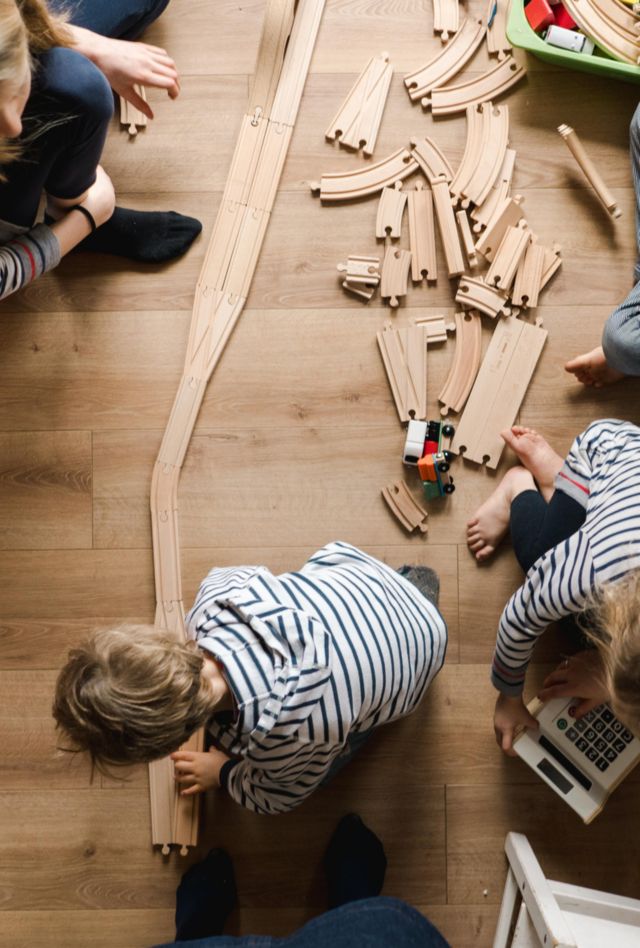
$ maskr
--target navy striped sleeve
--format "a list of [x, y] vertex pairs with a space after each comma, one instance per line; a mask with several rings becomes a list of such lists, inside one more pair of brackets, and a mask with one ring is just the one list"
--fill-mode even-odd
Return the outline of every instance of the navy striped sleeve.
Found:
[[0, 248], [0, 299], [5, 298], [39, 277], [42, 273], [55, 267], [60, 262], [60, 249], [58, 241], [51, 229], [46, 224], [39, 224], [30, 231], [11, 240]]

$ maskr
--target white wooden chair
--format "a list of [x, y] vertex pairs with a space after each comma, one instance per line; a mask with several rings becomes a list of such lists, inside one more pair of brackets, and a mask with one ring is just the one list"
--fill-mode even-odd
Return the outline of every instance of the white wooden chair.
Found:
[[517, 833], [508, 833], [505, 846], [509, 867], [493, 948], [594, 948], [640, 948], [640, 901], [568, 884], [547, 880], [526, 837]]

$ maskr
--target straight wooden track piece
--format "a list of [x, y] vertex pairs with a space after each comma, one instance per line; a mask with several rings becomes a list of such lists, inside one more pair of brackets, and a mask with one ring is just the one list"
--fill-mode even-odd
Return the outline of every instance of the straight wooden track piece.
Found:
[[411, 100], [416, 101], [434, 89], [451, 80], [467, 63], [480, 44], [485, 32], [485, 27], [482, 19], [469, 18], [464, 19], [459, 29], [440, 53], [423, 66], [404, 77], [404, 82]]
[[511, 298], [514, 306], [519, 306], [523, 308], [536, 308], [542, 281], [545, 258], [545, 248], [536, 242], [531, 240], [517, 270], [514, 287]]
[[352, 281], [346, 280], [342, 282], [342, 287], [348, 292], [358, 297], [366, 302], [369, 302], [375, 293], [375, 288], [366, 286], [362, 284], [358, 284]]
[[408, 150], [401, 148], [376, 164], [359, 167], [349, 172], [323, 174], [320, 183], [314, 182], [309, 185], [313, 194], [319, 194], [321, 201], [328, 202], [349, 201], [377, 193], [384, 188], [404, 179], [418, 170], [418, 163]]
[[384, 52], [370, 59], [327, 129], [324, 136], [329, 140], [338, 140], [341, 145], [356, 150], [362, 148], [364, 154], [370, 156], [374, 150], [392, 76], [388, 53]]
[[509, 316], [511, 311], [509, 307], [506, 294], [498, 288], [489, 285], [481, 278], [476, 278], [465, 275], [460, 281], [455, 300], [465, 308], [478, 310], [494, 319], [498, 316]]
[[582, 31], [598, 45], [617, 59], [632, 65], [637, 65], [639, 56], [638, 38], [633, 29], [627, 29], [619, 25], [611, 15], [608, 6], [600, 0], [567, 0], [566, 9]]
[[508, 227], [503, 237], [489, 269], [485, 277], [485, 281], [488, 285], [497, 287], [508, 293], [519, 265], [531, 240], [531, 233], [525, 221], [520, 221], [518, 225]]
[[443, 315], [432, 315], [434, 316], [422, 317], [414, 320], [414, 324], [425, 329], [427, 345], [434, 343], [446, 342], [448, 337], [448, 333], [455, 331], [456, 326], [455, 323], [447, 322]]
[[427, 137], [419, 140], [415, 139], [411, 139], [412, 155], [419, 165], [430, 183], [437, 177], [444, 176], [447, 182], [451, 182], [453, 176], [453, 172], [447, 159], [434, 141]]
[[400, 523], [408, 532], [413, 532], [417, 527], [423, 535], [428, 532], [428, 512], [417, 503], [404, 482], [399, 481], [389, 484], [381, 490], [382, 496], [392, 513]]
[[442, 405], [441, 413], [444, 417], [451, 411], [460, 412], [466, 401], [475, 380], [480, 363], [482, 348], [481, 316], [473, 311], [455, 313], [456, 344], [450, 370], [443, 387], [437, 398]]
[[396, 182], [393, 186], [383, 188], [380, 194], [376, 223], [376, 238], [397, 238], [401, 237], [402, 220], [407, 200], [407, 192], [402, 192], [402, 182]]
[[545, 257], [543, 267], [543, 271], [541, 280], [540, 291], [543, 289], [562, 265], [561, 248], [557, 243], [552, 248], [544, 247]]
[[397, 329], [387, 323], [377, 335], [377, 341], [400, 421], [407, 422], [412, 419], [425, 420], [427, 410], [427, 334], [424, 327], [412, 323], [404, 328]]
[[423, 106], [431, 108], [433, 115], [446, 115], [464, 111], [468, 106], [495, 99], [504, 93], [524, 77], [526, 71], [512, 56], [508, 56], [479, 77], [457, 85], [433, 89], [422, 101]]
[[396, 308], [399, 304], [399, 298], [406, 296], [409, 270], [411, 265], [412, 257], [411, 252], [394, 246], [387, 246], [381, 272], [381, 295], [383, 299], [388, 297], [390, 306]]
[[467, 459], [479, 464], [486, 462], [488, 467], [494, 469], [499, 461], [505, 445], [499, 433], [513, 424], [527, 389], [547, 337], [547, 332], [538, 325], [531, 324], [513, 317], [498, 322], [457, 428], [451, 447], [452, 452], [462, 454]]
[[473, 229], [475, 233], [480, 233], [489, 223], [498, 209], [503, 205], [505, 200], [509, 197], [516, 156], [516, 150], [506, 148], [502, 166], [495, 182], [482, 204], [475, 206], [470, 213], [474, 223]]
[[495, 106], [489, 101], [480, 106], [484, 120], [480, 150], [475, 155], [476, 160], [471, 174], [462, 191], [462, 207], [468, 207], [470, 203], [481, 205], [488, 195], [499, 174], [503, 164], [509, 136], [509, 111], [507, 105]]
[[488, 260], [492, 260], [508, 227], [515, 226], [525, 218], [522, 209], [523, 198], [519, 194], [504, 201], [502, 205], [496, 212], [485, 231], [476, 243], [476, 251], [480, 253]]
[[506, 35], [506, 24], [511, 0], [489, 0], [489, 6], [487, 12], [487, 25], [486, 42], [489, 55], [497, 55], [499, 60], [504, 59], [506, 54], [510, 53], [512, 49], [511, 45]]
[[433, 0], [434, 22], [433, 27], [435, 33], [439, 33], [443, 43], [447, 41], [452, 36], [458, 32], [459, 28], [459, 5], [458, 0]]
[[[148, 122], [146, 115], [120, 95], [120, 124], [127, 127], [127, 130], [130, 136], [136, 136], [139, 128], [146, 127]], [[147, 99], [145, 87], [134, 83], [133, 89], [146, 103]]]
[[424, 187], [423, 181], [417, 181], [415, 190], [408, 192], [409, 237], [411, 252], [411, 265], [412, 281], [419, 282], [425, 278], [429, 281], [435, 281], [437, 277], [437, 259], [435, 237], [435, 228], [432, 192]]
[[564, 124], [558, 127], [558, 131], [577, 162], [606, 211], [615, 219], [619, 218], [622, 213], [615, 199], [596, 168], [575, 131], [571, 126]]
[[461, 242], [470, 268], [476, 268], [479, 262], [476, 252], [472, 233], [466, 211], [462, 209], [456, 212], [456, 219], [458, 226]]
[[[255, 73], [261, 80], [253, 86], [251, 108], [244, 117], [216, 222], [197, 285], [183, 372], [153, 472], [150, 499], [156, 595], [156, 625], [184, 638], [185, 634], [178, 527], [178, 489], [180, 473], [206, 387], [243, 308], [264, 237], [291, 136], [322, 13], [324, 0], [299, 0], [288, 43], [285, 35], [291, 23], [294, 0], [273, 0], [268, 0], [265, 25]], [[153, 842], [166, 850], [176, 842], [184, 850], [197, 842], [198, 807], [195, 798], [182, 797], [176, 792], [172, 762], [160, 761], [149, 766]], [[193, 735], [189, 747], [201, 747], [201, 735]]]
[[379, 269], [381, 260], [377, 257], [362, 255], [350, 255], [347, 260], [346, 264], [340, 263], [337, 267], [339, 272], [345, 274], [345, 278], [354, 282], [361, 282], [367, 285], [376, 286], [378, 285], [380, 277]]
[[433, 196], [438, 224], [446, 259], [449, 277], [456, 277], [465, 271], [465, 261], [459, 238], [457, 226], [451, 201], [450, 191], [445, 176], [433, 179], [432, 186]]

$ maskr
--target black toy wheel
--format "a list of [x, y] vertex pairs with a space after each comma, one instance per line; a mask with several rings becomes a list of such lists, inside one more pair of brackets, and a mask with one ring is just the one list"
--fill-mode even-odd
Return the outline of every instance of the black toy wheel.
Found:
[[439, 461], [437, 467], [438, 471], [445, 473], [446, 472], [450, 469], [450, 464], [445, 461]]
[[455, 434], [455, 430], [454, 426], [448, 423], [443, 426], [442, 430], [442, 434], [446, 437], [451, 437]]
[[455, 486], [453, 483], [449, 483], [445, 485], [444, 485], [443, 489], [445, 494], [452, 494], [455, 490]]

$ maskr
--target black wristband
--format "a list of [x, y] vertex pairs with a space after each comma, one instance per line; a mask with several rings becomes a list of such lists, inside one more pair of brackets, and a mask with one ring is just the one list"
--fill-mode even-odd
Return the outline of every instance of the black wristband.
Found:
[[78, 205], [71, 206], [70, 210], [77, 210], [81, 212], [86, 218], [90, 224], [91, 228], [91, 233], [94, 233], [96, 231], [97, 227], [94, 217], [88, 209], [79, 203]]

